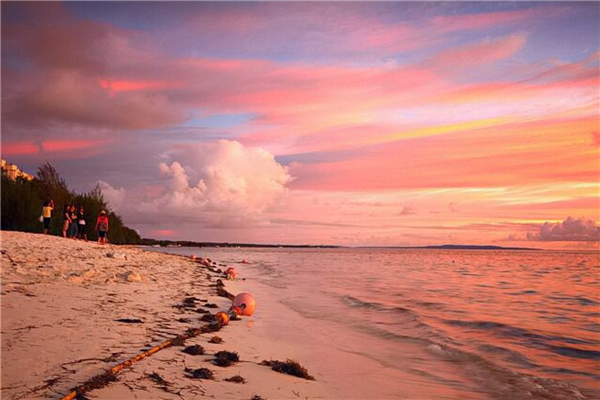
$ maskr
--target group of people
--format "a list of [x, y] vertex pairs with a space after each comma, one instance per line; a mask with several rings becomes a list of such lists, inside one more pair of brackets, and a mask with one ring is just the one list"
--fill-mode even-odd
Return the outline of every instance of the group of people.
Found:
[[[69, 238], [78, 239], [87, 241], [85, 209], [82, 205], [78, 205], [66, 204], [64, 208], [63, 217], [63, 222], [62, 237]], [[108, 244], [107, 234], [109, 229], [109, 219], [106, 211], [101, 210], [97, 218], [95, 228], [98, 234], [98, 242], [102, 244]], [[49, 229], [52, 216], [52, 212], [54, 209], [54, 201], [50, 199], [43, 203], [42, 214], [40, 218], [44, 225], [43, 233], [47, 234]]]

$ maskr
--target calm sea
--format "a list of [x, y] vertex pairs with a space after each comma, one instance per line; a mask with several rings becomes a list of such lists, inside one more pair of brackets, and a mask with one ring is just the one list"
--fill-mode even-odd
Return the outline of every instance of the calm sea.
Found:
[[[306, 345], [300, 358], [320, 374], [343, 398], [482, 399], [572, 399], [600, 398], [600, 254], [596, 252], [473, 251], [351, 249], [213, 249], [179, 248], [160, 251], [203, 256], [235, 267], [246, 280], [242, 286], [255, 294], [259, 303], [256, 318], [266, 332], [273, 332], [273, 340]], [[245, 258], [250, 264], [238, 264]]]

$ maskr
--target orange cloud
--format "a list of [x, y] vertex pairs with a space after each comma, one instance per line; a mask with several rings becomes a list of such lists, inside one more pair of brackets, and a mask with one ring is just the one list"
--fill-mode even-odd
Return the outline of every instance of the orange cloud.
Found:
[[87, 149], [101, 147], [107, 144], [110, 140], [96, 140], [92, 139], [88, 140], [82, 139], [77, 140], [47, 140], [42, 142], [42, 147], [45, 151], [52, 152], [71, 152], [71, 151]]
[[104, 89], [114, 93], [135, 91], [150, 90], [173, 88], [180, 86], [176, 83], [164, 81], [148, 80], [116, 80], [100, 79], [98, 82], [99, 86]]

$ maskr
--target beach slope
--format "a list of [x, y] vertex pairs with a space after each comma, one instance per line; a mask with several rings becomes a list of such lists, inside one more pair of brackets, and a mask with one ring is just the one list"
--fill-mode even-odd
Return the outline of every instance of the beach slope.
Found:
[[[229, 308], [231, 300], [217, 295], [215, 282], [221, 275], [185, 257], [146, 251], [134, 247], [102, 245], [51, 236], [2, 231], [1, 240], [2, 399], [60, 398], [71, 390], [115, 365], [186, 331], [207, 324], [201, 320], [204, 315]], [[239, 321], [233, 321], [218, 332], [191, 338], [180, 346], [169, 347], [134, 364], [117, 375], [117, 380], [92, 391], [86, 396], [96, 399], [152, 399], [191, 399], [202, 395], [222, 399], [249, 399], [256, 394], [265, 398], [305, 398], [324, 397], [325, 384], [278, 373], [259, 363], [265, 358], [258, 349], [272, 347], [268, 359], [275, 353], [282, 361], [287, 358], [262, 338], [253, 336], [252, 326], [254, 317], [244, 317]], [[215, 353], [222, 350], [238, 353], [240, 361], [228, 367], [214, 366]], [[213, 374], [213, 379], [193, 378], [193, 370], [207, 367]], [[205, 354], [193, 355], [184, 352], [185, 346], [201, 345]], [[227, 290], [235, 294], [243, 290], [243, 282], [227, 282]], [[237, 383], [224, 380], [237, 375], [242, 376], [247, 383]], [[213, 336], [219, 336], [223, 343], [210, 343]]]

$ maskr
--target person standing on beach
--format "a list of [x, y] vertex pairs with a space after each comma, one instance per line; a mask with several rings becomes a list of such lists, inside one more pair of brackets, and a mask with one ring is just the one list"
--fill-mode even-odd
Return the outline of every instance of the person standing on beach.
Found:
[[97, 219], [95, 228], [98, 233], [98, 243], [103, 244], [107, 244], [107, 234], [109, 227], [108, 228], [109, 220], [106, 211], [102, 210], [99, 215]]
[[75, 205], [71, 205], [70, 208], [70, 214], [71, 222], [69, 228], [69, 237], [73, 239], [77, 239], [78, 237], [78, 214], [77, 209]]
[[48, 199], [50, 200], [46, 200], [43, 204], [42, 212], [44, 228], [43, 230], [43, 234], [47, 234], [49, 229], [51, 220], [52, 212], [54, 208], [54, 203], [52, 199]]
[[79, 239], [83, 240], [88, 241], [86, 231], [86, 223], [85, 218], [84, 207], [83, 206], [79, 206], [78, 215], [77, 213], [78, 220], [77, 218], [78, 226], [78, 235]]
[[67, 231], [71, 222], [70, 213], [70, 205], [66, 204], [64, 208], [63, 217], [63, 227], [62, 234], [65, 239], [67, 236]]

